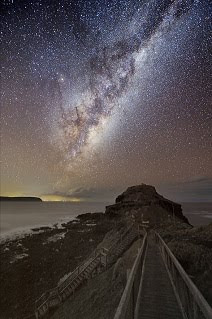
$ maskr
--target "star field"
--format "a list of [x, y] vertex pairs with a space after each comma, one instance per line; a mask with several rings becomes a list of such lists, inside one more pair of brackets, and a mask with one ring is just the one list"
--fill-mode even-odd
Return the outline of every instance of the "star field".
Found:
[[187, 0], [163, 0], [135, 1], [131, 0], [59, 1], [42, 0], [37, 1], [1, 0], [1, 38], [2, 42], [1, 53], [1, 191], [2, 195], [31, 195], [52, 198], [57, 195], [64, 199], [78, 198], [82, 200], [109, 200], [128, 186], [143, 183], [156, 185], [163, 194], [180, 201], [207, 201], [211, 199], [212, 173], [212, 151], [211, 58], [211, 9], [209, 1]]

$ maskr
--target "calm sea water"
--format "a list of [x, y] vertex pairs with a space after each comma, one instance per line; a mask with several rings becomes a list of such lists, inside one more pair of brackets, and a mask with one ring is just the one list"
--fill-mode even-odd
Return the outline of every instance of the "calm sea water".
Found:
[[202, 203], [197, 203], [199, 202], [195, 203], [181, 203], [183, 211], [183, 214], [188, 218], [190, 223], [195, 226], [202, 225], [206, 225], [212, 222], [212, 202]]
[[[2, 235], [25, 229], [42, 226], [49, 225], [63, 221], [67, 221], [82, 213], [95, 212], [105, 212], [105, 206], [111, 203], [91, 203], [85, 202], [81, 203], [59, 202], [48, 202], [36, 203], [27, 202], [23, 203], [17, 202], [0, 202], [0, 231]], [[192, 225], [206, 225], [212, 222], [212, 203], [182, 203], [183, 213], [189, 220]]]
[[105, 212], [105, 206], [110, 204], [108, 203], [93, 203], [83, 202], [79, 203], [63, 202], [21, 202], [0, 202], [0, 229], [1, 235], [15, 231], [27, 229], [29, 228], [47, 225], [51, 225], [55, 223], [59, 223], [62, 221], [67, 221], [74, 218], [78, 215], [83, 213], [94, 212]]

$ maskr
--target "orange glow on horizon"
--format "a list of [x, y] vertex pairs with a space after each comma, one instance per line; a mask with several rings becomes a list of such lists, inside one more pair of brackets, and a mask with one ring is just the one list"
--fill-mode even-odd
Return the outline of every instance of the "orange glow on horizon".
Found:
[[8, 193], [0, 194], [0, 196], [5, 197], [31, 197], [40, 198], [42, 201], [47, 202], [45, 201], [63, 202], [83, 202], [84, 200], [83, 198], [71, 197], [66, 196], [52, 195], [51, 194], [47, 195], [33, 195], [29, 194], [27, 195], [22, 193], [14, 192], [11, 193], [7, 192]]
[[84, 201], [83, 199], [74, 197], [68, 197], [56, 195], [44, 195], [39, 197], [44, 201], [50, 201], [61, 202], [59, 201], [68, 202], [80, 202]]

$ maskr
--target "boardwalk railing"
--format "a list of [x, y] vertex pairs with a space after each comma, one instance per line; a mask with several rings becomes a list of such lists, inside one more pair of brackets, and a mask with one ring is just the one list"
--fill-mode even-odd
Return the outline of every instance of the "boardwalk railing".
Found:
[[63, 281], [56, 287], [52, 289], [45, 292], [35, 303], [35, 314], [36, 318], [42, 317], [52, 308], [58, 305], [73, 293], [79, 287], [82, 282], [90, 276], [97, 267], [102, 266], [106, 268], [110, 264], [114, 261], [117, 257], [138, 235], [138, 228], [132, 223], [127, 229], [122, 232], [118, 234], [117, 238], [109, 248], [102, 247], [96, 250], [82, 263]]
[[[212, 310], [210, 306], [204, 298], [198, 289], [188, 276], [173, 254], [158, 233], [154, 233], [155, 240], [159, 248], [173, 286], [178, 303], [185, 319], [212, 319]], [[135, 261], [119, 304], [115, 314], [114, 319], [133, 319], [139, 317], [137, 312], [140, 302], [139, 297], [140, 291], [142, 288], [142, 284], [144, 273], [143, 271], [145, 262], [145, 256], [148, 248], [147, 237], [147, 233], [144, 237], [141, 249], [139, 251]], [[154, 307], [153, 303], [150, 307]]]
[[104, 251], [107, 251], [107, 265], [108, 265], [112, 264], [123, 251], [138, 235], [139, 237], [140, 232], [138, 227], [134, 224], [132, 222], [128, 228], [119, 234], [117, 238], [110, 247], [106, 250]]
[[56, 303], [55, 304], [59, 303], [61, 299], [59, 293], [62, 290], [70, 284], [82, 271], [90, 262], [92, 260], [101, 252], [96, 250], [85, 260], [87, 261], [82, 262], [77, 268], [66, 277], [66, 279], [61, 282], [58, 286], [51, 289], [42, 294], [40, 298], [36, 300], [35, 305], [36, 312], [40, 310], [38, 309], [44, 308], [49, 309], [49, 304], [52, 303]]
[[114, 319], [133, 319], [135, 314], [135, 309], [138, 295], [140, 282], [142, 275], [142, 271], [147, 245], [147, 234], [144, 235], [142, 246], [139, 251], [130, 274], [124, 291], [115, 315]]
[[155, 233], [155, 238], [161, 252], [164, 261], [170, 276], [170, 278], [173, 284], [178, 301], [182, 309], [185, 319], [212, 319], [212, 310], [210, 306], [202, 295], [201, 293], [186, 273], [171, 251], [163, 240], [158, 233]]

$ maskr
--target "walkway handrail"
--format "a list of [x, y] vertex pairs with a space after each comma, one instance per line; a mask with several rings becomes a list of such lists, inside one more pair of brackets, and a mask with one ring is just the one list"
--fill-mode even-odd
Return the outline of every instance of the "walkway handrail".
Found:
[[[38, 310], [45, 304], [46, 304], [48, 308], [48, 303], [52, 298], [55, 299], [55, 296], [52, 297], [51, 293], [55, 292], [55, 295], [56, 293], [58, 299], [60, 300], [60, 296], [66, 288], [70, 286], [73, 281], [82, 273], [87, 269], [92, 262], [99, 258], [100, 258], [101, 261], [101, 251], [97, 256], [92, 259], [79, 273], [75, 273], [75, 277], [74, 275], [69, 282], [64, 282], [56, 287], [46, 292], [37, 300], [36, 305], [37, 310]], [[38, 301], [40, 301], [40, 303], [38, 306]], [[66, 283], [66, 285], [63, 284]], [[45, 300], [44, 298], [45, 296]]]
[[168, 270], [175, 289], [176, 295], [177, 293], [178, 300], [181, 305], [185, 318], [192, 319], [212, 319], [212, 309], [205, 299], [201, 293], [189, 277], [176, 258], [159, 234], [155, 232], [155, 237], [160, 249], [163, 259]]
[[116, 247], [117, 243], [121, 241], [121, 239], [125, 237], [128, 232], [134, 227], [134, 224], [131, 224], [123, 234], [120, 234], [119, 232], [119, 236], [115, 242], [113, 242], [113, 244], [107, 249], [112, 252], [113, 248]]
[[84, 270], [87, 266], [87, 264], [90, 264], [91, 260], [97, 256], [97, 251], [95, 250], [79, 265], [75, 268], [73, 272], [71, 272], [60, 284], [59, 283], [57, 287], [67, 286], [73, 279], [81, 273], [82, 269]]
[[[130, 225], [130, 227], [120, 236], [119, 237], [108, 249], [103, 248], [105, 247], [101, 247], [94, 250], [86, 259], [86, 260], [81, 263], [73, 272], [69, 274], [65, 280], [58, 285], [60, 287], [63, 285], [67, 286], [76, 276], [77, 274], [78, 276], [81, 271], [80, 267], [81, 268], [83, 268], [83, 271], [87, 266], [87, 264], [85, 267], [86, 262], [89, 262], [88, 266], [90, 263], [89, 260], [94, 258], [98, 256], [104, 251], [106, 250], [108, 252], [106, 253], [112, 252], [113, 247], [115, 247], [119, 241], [120, 241], [121, 237], [126, 236], [126, 235], [133, 226], [134, 225]], [[68, 284], [65, 283], [69, 282], [68, 283]]]
[[35, 308], [39, 308], [45, 303], [49, 296], [51, 292], [55, 290], [55, 287], [49, 290], [44, 292], [40, 297], [40, 298], [35, 301]]
[[81, 271], [81, 270], [83, 266], [83, 271], [87, 266], [87, 265], [85, 266], [86, 263], [90, 264], [90, 260], [94, 258], [99, 255], [102, 249], [96, 249], [81, 263], [75, 268], [73, 272], [72, 272], [66, 277], [64, 281], [63, 281], [55, 287], [43, 293], [40, 298], [36, 300], [35, 305], [36, 303], [36, 308], [40, 308], [48, 299], [50, 295], [51, 292], [59, 290], [58, 289], [58, 287], [61, 291], [61, 287], [64, 285], [66, 287], [76, 277]]
[[[108, 260], [109, 261], [110, 256], [113, 256], [115, 249], [118, 248], [118, 244], [127, 241], [128, 238], [131, 233], [136, 230], [135, 226], [136, 225], [132, 223], [123, 234], [119, 234], [119, 236], [117, 240], [107, 249], [108, 253], [107, 252], [108, 258], [107, 256]], [[136, 234], [139, 235], [139, 232]]]
[[142, 268], [146, 250], [147, 244], [147, 235], [146, 233], [143, 239], [142, 245], [138, 253], [135, 261], [129, 276], [126, 286], [119, 304], [117, 309], [115, 315], [114, 319], [126, 319], [128, 318], [133, 319], [134, 317], [135, 308], [139, 289], [140, 280], [142, 272]]
[[73, 281], [79, 276], [89, 267], [91, 263], [95, 261], [96, 259], [100, 258], [101, 261], [101, 252], [89, 262], [77, 275], [76, 273], [76, 276], [72, 278], [72, 279], [66, 286], [61, 289], [60, 288], [62, 287], [58, 286], [59, 290], [59, 293], [61, 293], [69, 286], [70, 286]]
[[[100, 258], [100, 262], [102, 256], [103, 258], [106, 253], [106, 260], [105, 258], [106, 263], [105, 266], [107, 266], [108, 257], [113, 254], [113, 248], [118, 246], [117, 245], [117, 244], [127, 237], [129, 233], [133, 230], [134, 230], [135, 225], [131, 224], [121, 235], [119, 232], [119, 236], [118, 238], [108, 249], [104, 247], [101, 247], [96, 249], [87, 257], [85, 261], [80, 264], [74, 271], [67, 276], [67, 278], [55, 287], [53, 289], [49, 290], [42, 294], [42, 295], [37, 301], [36, 299], [35, 305], [36, 311], [40, 309], [45, 305], [48, 309], [49, 305], [49, 301], [56, 298], [58, 299], [58, 302], [60, 302], [61, 295], [66, 288], [70, 286], [70, 285], [80, 274], [86, 270], [92, 262], [98, 258]], [[104, 265], [103, 261], [102, 262]]]

